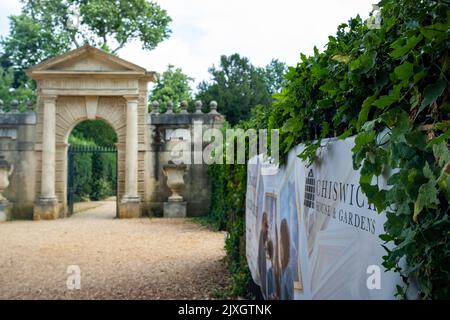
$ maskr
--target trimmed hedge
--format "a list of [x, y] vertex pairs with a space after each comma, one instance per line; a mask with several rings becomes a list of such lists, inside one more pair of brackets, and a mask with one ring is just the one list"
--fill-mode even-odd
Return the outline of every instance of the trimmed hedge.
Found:
[[[102, 200], [112, 196], [116, 195], [117, 178], [116, 165], [116, 154], [108, 153], [80, 153], [75, 155], [74, 164], [75, 168], [74, 193], [74, 201], [77, 202], [89, 199], [95, 201]], [[73, 145], [96, 146], [94, 142], [80, 138], [71, 135], [68, 142]]]

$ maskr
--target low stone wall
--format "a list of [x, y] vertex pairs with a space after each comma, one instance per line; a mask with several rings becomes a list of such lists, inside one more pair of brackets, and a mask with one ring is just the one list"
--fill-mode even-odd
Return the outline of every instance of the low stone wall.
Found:
[[[143, 209], [144, 215], [153, 216], [163, 216], [163, 207], [171, 193], [167, 185], [167, 179], [163, 172], [163, 166], [172, 160], [176, 159], [187, 165], [187, 170], [184, 176], [185, 185], [181, 193], [187, 204], [187, 215], [192, 217], [206, 215], [210, 208], [210, 181], [208, 175], [208, 166], [203, 163], [195, 163], [194, 157], [202, 156], [203, 149], [208, 142], [202, 140], [204, 131], [211, 128], [220, 128], [223, 124], [225, 118], [214, 110], [206, 114], [201, 112], [199, 107], [195, 113], [188, 113], [182, 108], [181, 113], [174, 113], [169, 110], [165, 113], [157, 113], [155, 106], [153, 110], [148, 116], [147, 121], [151, 137], [148, 147], [147, 158], [148, 171], [146, 177], [146, 191]], [[183, 150], [184, 154], [180, 155], [180, 150]]]
[[35, 140], [35, 135], [36, 115], [31, 107], [25, 112], [21, 112], [14, 110], [7, 112], [0, 110], [0, 153], [9, 164], [15, 166], [9, 179], [10, 184], [3, 194], [7, 198], [10, 203], [10, 210], [7, 219], [32, 219], [35, 196], [35, 177], [36, 165], [34, 148]]
[[[182, 160], [188, 166], [184, 176], [185, 186], [181, 193], [187, 205], [187, 215], [192, 217], [206, 215], [210, 207], [210, 183], [208, 175], [208, 166], [203, 163], [194, 164], [194, 157], [202, 156], [203, 148], [210, 142], [202, 140], [204, 131], [211, 128], [219, 128], [223, 125], [224, 117], [215, 111], [215, 107], [211, 113], [202, 113], [198, 107], [196, 113], [189, 113], [184, 109], [179, 113], [174, 113], [170, 110], [166, 113], [159, 113], [155, 110], [146, 115], [144, 130], [145, 138], [139, 149], [139, 159], [144, 159], [140, 162], [139, 169], [144, 176], [142, 186], [144, 190], [141, 194], [141, 215], [146, 216], [163, 216], [163, 207], [171, 193], [167, 185], [167, 178], [163, 172], [163, 166], [178, 157], [181, 149], [186, 151], [183, 157], [189, 154], [190, 161]], [[37, 126], [37, 116], [30, 105], [26, 112], [19, 112], [15, 107], [6, 112], [0, 106], [0, 154], [14, 169], [10, 178], [10, 184], [3, 194], [8, 200], [11, 206], [7, 216], [2, 219], [33, 219], [33, 211], [36, 200], [39, 196], [37, 177], [41, 171], [40, 164], [40, 152], [36, 146], [38, 141], [37, 137], [42, 134]], [[65, 175], [67, 171], [60, 167], [58, 175]], [[60, 203], [65, 203], [65, 199], [59, 199]], [[65, 190], [65, 186], [61, 184], [60, 189]], [[61, 154], [59, 158], [65, 158], [65, 154]], [[66, 181], [65, 177], [60, 177], [61, 181]]]

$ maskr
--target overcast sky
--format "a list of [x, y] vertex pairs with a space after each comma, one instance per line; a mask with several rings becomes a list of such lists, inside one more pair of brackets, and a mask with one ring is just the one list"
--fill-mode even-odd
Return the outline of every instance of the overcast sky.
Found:
[[[338, 25], [359, 14], [366, 20], [375, 0], [158, 0], [157, 2], [166, 10], [173, 20], [171, 27], [172, 31], [171, 37], [163, 42], [153, 51], [143, 51], [138, 43], [133, 43], [119, 51], [119, 56], [152, 71], [163, 72], [169, 63], [182, 68], [184, 72], [195, 79], [194, 87], [200, 81], [209, 79], [208, 68], [214, 64], [218, 64], [220, 55], [238, 53], [248, 57], [253, 64], [264, 67], [273, 57], [294, 66], [299, 59], [300, 53], [311, 54], [315, 44], [320, 50], [324, 46], [329, 35], [334, 35]], [[20, 12], [20, 2], [16, 0], [0, 0], [0, 34], [4, 37], [8, 32], [8, 16]]]

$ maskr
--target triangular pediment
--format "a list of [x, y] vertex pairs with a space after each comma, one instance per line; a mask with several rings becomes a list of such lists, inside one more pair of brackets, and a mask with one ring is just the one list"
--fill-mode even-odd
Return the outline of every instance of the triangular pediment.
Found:
[[30, 68], [27, 72], [31, 77], [47, 73], [51, 74], [64, 73], [81, 73], [109, 73], [113, 72], [122, 73], [140, 73], [145, 74], [146, 72], [145, 68], [143, 68], [116, 56], [105, 52], [101, 50], [88, 45], [76, 49], [59, 56], [52, 58]]
[[112, 61], [99, 57], [93, 54], [86, 54], [81, 56], [63, 61], [47, 68], [46, 70], [75, 71], [81, 71], [79, 72], [88, 71], [97, 71], [101, 72], [108, 71], [136, 71], [128, 67], [128, 68], [121, 64], [116, 63]]

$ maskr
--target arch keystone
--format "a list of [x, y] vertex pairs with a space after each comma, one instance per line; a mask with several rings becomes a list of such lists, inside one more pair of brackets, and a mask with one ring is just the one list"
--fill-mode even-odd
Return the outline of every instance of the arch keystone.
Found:
[[85, 97], [86, 107], [86, 111], [87, 119], [90, 120], [95, 120], [97, 112], [98, 102], [98, 96], [87, 96]]

